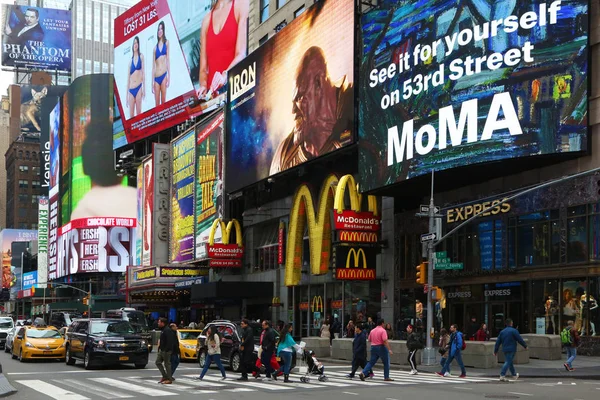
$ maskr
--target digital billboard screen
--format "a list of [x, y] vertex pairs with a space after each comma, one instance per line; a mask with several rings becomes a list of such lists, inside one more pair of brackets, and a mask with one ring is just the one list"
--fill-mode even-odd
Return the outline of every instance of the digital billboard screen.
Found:
[[196, 207], [195, 212], [196, 216], [195, 231], [196, 238], [195, 249], [195, 259], [203, 259], [207, 257], [205, 245], [208, 241], [212, 225], [215, 219], [223, 217], [223, 164], [224, 160], [223, 153], [224, 113], [220, 112], [197, 129], [196, 140]]
[[2, 65], [6, 67], [15, 67], [21, 69], [47, 69], [65, 71], [71, 71], [71, 11], [18, 5], [3, 5], [3, 12], [4, 18], [2, 28]]
[[231, 70], [229, 76], [227, 112], [227, 191], [233, 191], [338, 149], [354, 141], [354, 2], [329, 0], [315, 5], [303, 13]]
[[154, 205], [154, 191], [153, 158], [151, 158], [142, 163], [143, 170], [142, 193], [141, 197], [142, 201], [142, 223], [143, 227], [142, 232], [142, 250], [141, 265], [151, 265], [153, 251], [152, 247], [153, 237], [152, 221]]
[[195, 160], [195, 131], [191, 130], [172, 142], [171, 148], [172, 166], [171, 191], [171, 223], [170, 246], [170, 262], [180, 262], [192, 260], [194, 256], [194, 220]]
[[62, 95], [66, 90], [68, 86], [60, 86], [46, 85], [42, 86], [34, 85], [21, 85], [21, 102], [20, 109], [21, 131], [23, 133], [30, 133], [39, 136], [43, 127], [42, 120], [43, 116], [42, 111], [42, 105], [45, 98], [54, 98]]
[[[34, 230], [10, 229], [5, 229], [0, 232], [0, 248], [2, 252], [2, 288], [12, 288], [16, 285], [17, 277], [15, 274], [15, 268], [20, 268], [22, 265], [16, 265], [16, 257], [19, 261], [22, 254], [12, 254], [13, 247], [13, 243], [37, 241], [38, 237], [38, 231]], [[22, 248], [24, 252], [26, 246]]]
[[370, 190], [428, 173], [462, 166], [536, 155], [584, 152], [588, 146], [588, 0], [556, 1], [532, 0], [516, 2], [493, 2], [485, 6], [474, 3], [468, 7], [453, 1], [439, 0], [426, 2], [384, 3], [381, 8], [365, 14], [362, 19], [363, 43], [360, 73], [359, 169], [361, 190]]
[[224, 7], [217, 7], [217, 2], [210, 0], [142, 0], [116, 19], [114, 24], [115, 34], [115, 92], [124, 132], [116, 131], [112, 146], [116, 149], [183, 122], [191, 116], [199, 115], [217, 109], [225, 100], [225, 87], [228, 69], [246, 56], [247, 44], [248, 0], [226, 2]]

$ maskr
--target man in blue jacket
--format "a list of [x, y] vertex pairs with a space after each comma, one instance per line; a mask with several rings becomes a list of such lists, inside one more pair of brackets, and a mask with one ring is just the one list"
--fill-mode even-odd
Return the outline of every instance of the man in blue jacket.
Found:
[[[355, 328], [355, 335], [353, 341], [353, 350], [352, 369], [351, 373], [346, 378], [352, 379], [359, 367], [362, 369], [366, 366], [367, 352], [367, 340], [366, 333], [363, 329], [363, 323], [358, 323]], [[369, 374], [370, 377], [374, 376], [372, 370]]]
[[505, 362], [501, 370], [500, 377], [500, 381], [509, 381], [505, 376], [508, 369], [516, 380], [520, 376], [515, 370], [513, 363], [514, 356], [517, 350], [517, 341], [523, 348], [527, 348], [527, 345], [519, 334], [518, 330], [514, 328], [512, 319], [508, 318], [505, 322], [506, 327], [501, 331], [497, 338], [494, 350], [494, 356], [497, 355], [500, 345], [502, 345], [502, 350], [505, 357]]
[[437, 375], [446, 377], [450, 376], [448, 371], [453, 360], [456, 359], [458, 364], [461, 369], [461, 373], [460, 378], [466, 378], [466, 370], [463, 363], [462, 358], [462, 349], [464, 340], [463, 335], [458, 329], [457, 324], [452, 324], [450, 328], [451, 333], [450, 342], [450, 353], [446, 362], [441, 372], [436, 372]]

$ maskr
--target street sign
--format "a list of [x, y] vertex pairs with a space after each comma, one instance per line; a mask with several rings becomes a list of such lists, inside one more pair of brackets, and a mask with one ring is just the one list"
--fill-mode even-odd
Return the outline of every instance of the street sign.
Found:
[[[429, 213], [430, 207], [429, 209], [429, 205], [420, 205], [420, 212], [423, 213]], [[440, 207], [436, 206], [434, 206], [434, 214], [439, 214], [441, 210]]]
[[[434, 269], [437, 270], [463, 270], [464, 268], [464, 264], [462, 263], [454, 263], [446, 262], [440, 263], [436, 261], [434, 264]], [[443, 259], [444, 261], [449, 259], [445, 258], [447, 259]]]
[[445, 258], [447, 257], [447, 253], [446, 251], [442, 251], [440, 252], [435, 252], [434, 254], [434, 258], [438, 259]]
[[426, 242], [433, 241], [436, 239], [436, 234], [434, 233], [429, 233], [425, 234], [422, 234], [420, 238], [421, 242], [422, 243]]

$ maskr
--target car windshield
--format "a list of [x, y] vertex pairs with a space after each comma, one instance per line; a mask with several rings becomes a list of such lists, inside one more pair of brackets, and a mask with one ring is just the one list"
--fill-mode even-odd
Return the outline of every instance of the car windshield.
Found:
[[181, 340], [196, 340], [199, 335], [202, 332], [198, 331], [181, 331], [179, 332], [180, 334]]
[[124, 321], [98, 321], [96, 322], [92, 322], [91, 334], [99, 335], [118, 336], [118, 335], [131, 334], [135, 333], [134, 329], [128, 322]]
[[12, 319], [10, 318], [6, 319], [0, 319], [0, 329], [6, 329], [13, 328], [14, 324]]
[[128, 319], [131, 324], [140, 326], [146, 328], [148, 327], [147, 321], [143, 312], [139, 311], [127, 311], [126, 314]]
[[52, 329], [43, 329], [45, 330], [39, 329], [28, 329], [26, 335], [29, 338], [61, 338], [62, 336], [59, 331]]
[[71, 325], [73, 320], [76, 319], [81, 318], [81, 314], [74, 313], [66, 314], [65, 312], [64, 316], [66, 325], [70, 326]]

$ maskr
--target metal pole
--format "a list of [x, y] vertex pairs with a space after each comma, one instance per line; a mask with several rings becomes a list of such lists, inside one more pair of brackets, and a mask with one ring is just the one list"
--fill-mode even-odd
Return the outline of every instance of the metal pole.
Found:
[[89, 283], [88, 302], [88, 318], [92, 318], [91, 313], [92, 293], [92, 282], [90, 278]]
[[[428, 241], [427, 250], [428, 260], [427, 275], [428, 279], [427, 302], [427, 313], [426, 348], [423, 353], [423, 364], [428, 365], [434, 365], [436, 360], [435, 351], [433, 348], [432, 332], [433, 334], [433, 309], [432, 298], [433, 276], [433, 262], [434, 240]], [[432, 170], [431, 177], [431, 189], [429, 209], [429, 232], [435, 232], [435, 214], [434, 191], [434, 170]]]

